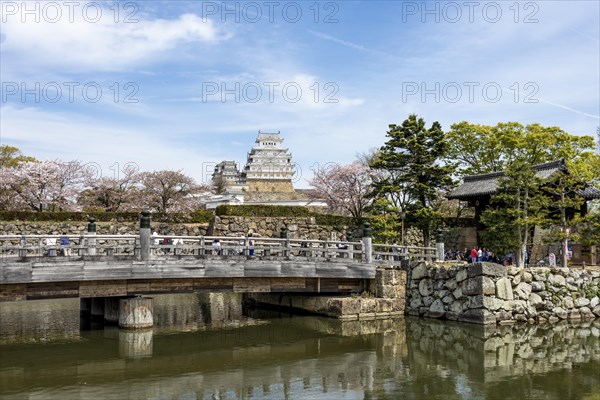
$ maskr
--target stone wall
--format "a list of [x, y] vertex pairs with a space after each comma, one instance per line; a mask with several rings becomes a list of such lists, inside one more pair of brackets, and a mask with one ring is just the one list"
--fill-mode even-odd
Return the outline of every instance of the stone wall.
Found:
[[[479, 376], [480, 382], [488, 385], [488, 393], [498, 393], [494, 398], [502, 398], [498, 389], [506, 389], [507, 380], [519, 375], [529, 379], [537, 373], [546, 374], [552, 370], [568, 377], [571, 364], [581, 364], [600, 361], [600, 318], [592, 321], [561, 321], [557, 323], [479, 326], [470, 324], [460, 324], [431, 320], [410, 321], [406, 326], [408, 350], [416, 367], [421, 366], [439, 365], [440, 370], [447, 369], [458, 375], [465, 374]], [[535, 393], [535, 398], [561, 398], [556, 390], [561, 380], [553, 380], [553, 384], [548, 382]], [[600, 384], [600, 375], [596, 369], [589, 370], [589, 384], [596, 387]]]
[[600, 317], [600, 270], [579, 270], [559, 268], [535, 268], [519, 269], [486, 262], [447, 266], [420, 262], [408, 267], [407, 300], [407, 314], [484, 324], [523, 322], [555, 322], [562, 319], [576, 320]]
[[[10, 222], [0, 221], [0, 235], [48, 235], [46, 234], [59, 235], [63, 234], [72, 235], [87, 234], [87, 222], [79, 221], [57, 222], [36, 222], [18, 221]], [[171, 235], [179, 235], [190, 236], [207, 235], [209, 224], [182, 224], [152, 223], [152, 229], [162, 234], [166, 231]], [[139, 222], [96, 222], [96, 234], [139, 234]]]
[[291, 181], [287, 180], [258, 180], [251, 179], [247, 180], [248, 188], [248, 192], [295, 192]]
[[346, 234], [348, 226], [338, 227], [322, 225], [317, 225], [313, 217], [290, 218], [270, 217], [215, 216], [213, 226], [212, 235], [221, 236], [235, 235], [233, 236], [246, 235], [251, 231], [254, 236], [273, 237], [279, 237], [281, 227], [287, 230], [288, 238], [294, 239], [333, 240], [338, 240], [342, 235]]

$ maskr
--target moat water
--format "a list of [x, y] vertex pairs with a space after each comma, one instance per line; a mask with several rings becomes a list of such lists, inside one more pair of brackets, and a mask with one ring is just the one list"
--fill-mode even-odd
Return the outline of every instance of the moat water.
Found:
[[79, 301], [71, 299], [0, 303], [0, 399], [38, 399], [42, 400], [89, 399], [157, 399], [442, 399], [600, 399], [600, 320], [540, 326], [524, 324], [500, 327], [488, 327], [407, 317], [400, 319], [344, 322], [332, 319], [243, 309], [239, 295], [196, 294], [154, 296], [155, 326], [152, 330], [133, 332], [95, 323], [80, 322]]

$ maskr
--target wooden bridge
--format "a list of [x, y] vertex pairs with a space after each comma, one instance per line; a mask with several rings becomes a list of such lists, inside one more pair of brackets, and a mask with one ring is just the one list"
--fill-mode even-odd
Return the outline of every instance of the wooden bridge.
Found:
[[[141, 295], [145, 294], [201, 291], [328, 293], [353, 293], [365, 291], [365, 279], [374, 279], [376, 264], [399, 265], [402, 259], [436, 259], [435, 248], [406, 247], [372, 244], [370, 237], [357, 241], [302, 240], [282, 238], [198, 236], [151, 236], [141, 228], [140, 235], [64, 235], [0, 235], [0, 301], [7, 301], [65, 297], [99, 297]], [[69, 244], [61, 244], [60, 239], [67, 237]]]

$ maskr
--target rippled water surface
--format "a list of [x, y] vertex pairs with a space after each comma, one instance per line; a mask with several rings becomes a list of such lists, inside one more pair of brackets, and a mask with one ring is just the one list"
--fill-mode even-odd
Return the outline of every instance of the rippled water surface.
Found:
[[78, 299], [0, 303], [0, 399], [9, 399], [183, 399], [554, 399], [600, 399], [600, 321], [539, 326], [525, 325], [487, 327], [413, 318], [371, 321], [341, 321], [319, 317], [257, 312], [246, 315], [238, 295], [167, 295], [154, 297], [155, 329], [139, 332], [122, 331], [115, 327], [80, 323]]

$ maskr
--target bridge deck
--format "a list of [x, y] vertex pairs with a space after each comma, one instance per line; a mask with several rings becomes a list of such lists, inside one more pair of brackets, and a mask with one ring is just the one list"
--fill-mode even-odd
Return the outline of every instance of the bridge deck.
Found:
[[134, 294], [205, 291], [260, 292], [346, 293], [362, 291], [363, 279], [372, 279], [375, 275], [375, 265], [347, 259], [316, 260], [305, 257], [260, 259], [241, 256], [211, 256], [199, 258], [164, 258], [146, 261], [140, 261], [127, 257], [86, 256], [75, 259], [67, 259], [60, 257], [30, 259], [25, 261], [3, 262], [0, 271], [0, 301], [36, 299], [37, 298], [123, 296]]

